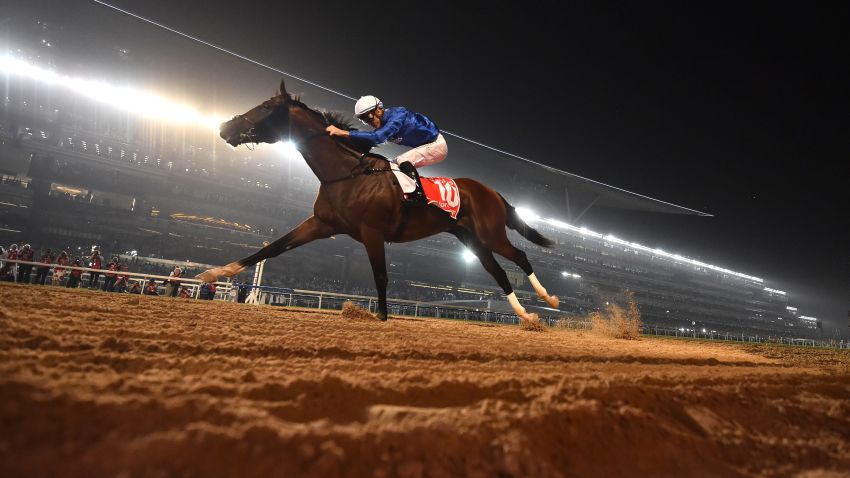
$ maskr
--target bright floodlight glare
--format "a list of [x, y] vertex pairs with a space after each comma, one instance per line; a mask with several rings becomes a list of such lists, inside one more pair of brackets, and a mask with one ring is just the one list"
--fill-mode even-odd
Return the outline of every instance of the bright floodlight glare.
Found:
[[515, 208], [517, 213], [522, 220], [526, 222], [538, 221], [541, 217], [529, 209], [522, 207]]
[[287, 157], [294, 158], [301, 158], [301, 155], [296, 146], [293, 142], [289, 141], [283, 141], [281, 142], [275, 143], [275, 148], [282, 154]]
[[[636, 254], [641, 251], [669, 258], [696, 266], [710, 269], [760, 283], [765, 282], [761, 278], [740, 273], [675, 254], [668, 253], [659, 248], [652, 248], [636, 243], [623, 240], [612, 234], [603, 234], [592, 231], [583, 226], [579, 227], [567, 223], [553, 218], [542, 218], [527, 208], [517, 207], [516, 211], [525, 222], [540, 221], [561, 229], [573, 231], [589, 237], [598, 238], [602, 239], [610, 243], [616, 243], [634, 250]], [[773, 293], [784, 294], [784, 291], [775, 291]]]
[[567, 277], [571, 275], [571, 274], [565, 271], [562, 271], [561, 275], [564, 277]]
[[64, 76], [54, 72], [31, 65], [8, 55], [3, 55], [0, 59], [0, 72], [25, 77], [51, 85], [63, 86], [74, 92], [99, 102], [140, 115], [166, 121], [195, 124], [216, 131], [224, 119], [202, 114], [186, 105], [170, 101], [155, 94], [129, 88], [116, 87], [100, 81]]
[[470, 251], [468, 249], [464, 249], [464, 251], [462, 255], [465, 262], [469, 263], [475, 260], [476, 258], [475, 254], [474, 254]]

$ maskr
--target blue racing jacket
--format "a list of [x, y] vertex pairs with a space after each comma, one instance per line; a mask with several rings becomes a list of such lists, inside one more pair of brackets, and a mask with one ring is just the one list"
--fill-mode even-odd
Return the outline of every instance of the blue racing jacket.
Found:
[[434, 141], [440, 132], [436, 124], [422, 114], [412, 112], [402, 107], [392, 107], [384, 110], [383, 123], [381, 127], [370, 132], [351, 130], [349, 134], [351, 138], [366, 140], [375, 145], [389, 141], [411, 147], [417, 147]]

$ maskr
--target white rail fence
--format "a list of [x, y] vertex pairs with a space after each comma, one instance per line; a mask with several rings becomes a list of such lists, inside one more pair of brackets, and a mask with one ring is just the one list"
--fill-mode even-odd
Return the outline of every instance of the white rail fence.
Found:
[[[177, 279], [167, 276], [128, 271], [112, 271], [105, 269], [99, 269], [67, 265], [47, 264], [39, 262], [17, 260], [3, 259], [3, 263], [13, 263], [19, 265], [32, 265], [34, 269], [44, 267], [49, 267], [51, 276], [47, 279], [51, 281], [56, 268], [65, 270], [64, 277], [67, 283], [71, 270], [77, 270], [81, 272], [78, 288], [84, 284], [84, 278], [88, 279], [92, 273], [97, 273], [100, 277], [111, 273], [117, 277], [128, 277], [128, 291], [134, 281], [140, 284], [140, 294], [144, 293], [145, 286], [150, 279], [158, 281], [158, 289], [163, 287], [162, 281], [176, 280], [180, 283], [180, 287], [186, 287], [190, 292], [191, 297], [199, 298], [200, 286], [204, 283], [198, 279], [181, 277]], [[215, 282], [216, 288], [216, 299], [221, 295], [224, 299], [229, 292], [231, 282]], [[19, 270], [13, 276], [18, 279]]]

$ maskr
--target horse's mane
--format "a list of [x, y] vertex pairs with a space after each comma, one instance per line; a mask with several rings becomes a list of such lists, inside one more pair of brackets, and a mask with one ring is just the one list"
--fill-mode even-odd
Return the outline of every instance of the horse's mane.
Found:
[[[331, 125], [344, 130], [357, 130], [343, 114], [338, 112], [324, 111], [313, 110], [300, 100], [300, 95], [296, 95], [290, 94], [290, 101], [300, 107], [313, 114], [326, 125]], [[361, 153], [367, 153], [372, 149], [372, 144], [366, 141], [358, 140], [351, 138], [334, 137], [333, 139], [347, 145], [352, 148]]]

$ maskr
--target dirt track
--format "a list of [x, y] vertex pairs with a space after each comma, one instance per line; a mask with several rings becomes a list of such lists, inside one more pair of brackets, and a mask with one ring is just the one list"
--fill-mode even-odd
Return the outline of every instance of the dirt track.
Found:
[[346, 320], [335, 314], [293, 312], [274, 308], [0, 284], [0, 476], [619, 476], [745, 476], [762, 475], [847, 476], [850, 465], [850, 353], [775, 346], [750, 347], [679, 340], [648, 339], [621, 341], [573, 331], [526, 332], [514, 327], [434, 320]]

